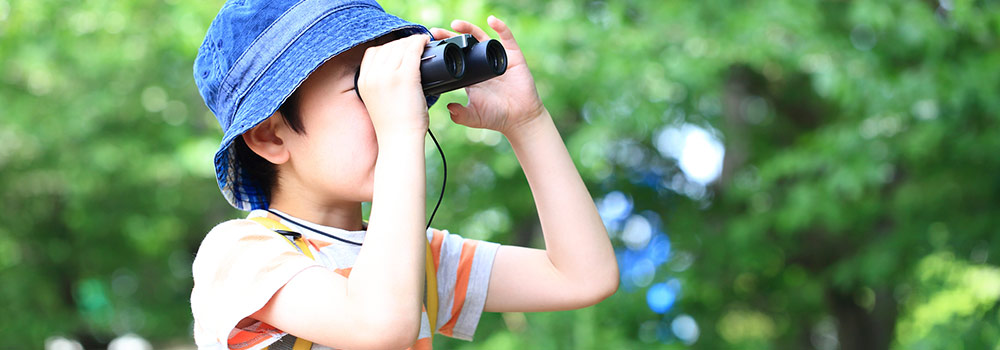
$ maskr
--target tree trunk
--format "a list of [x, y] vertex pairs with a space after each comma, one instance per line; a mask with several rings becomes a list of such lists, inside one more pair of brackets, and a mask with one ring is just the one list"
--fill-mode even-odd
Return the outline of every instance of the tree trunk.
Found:
[[833, 315], [837, 320], [838, 337], [841, 350], [885, 350], [889, 349], [893, 337], [897, 311], [897, 305], [888, 287], [876, 288], [874, 305], [870, 311], [858, 304], [854, 295], [831, 289], [827, 291], [827, 300]]

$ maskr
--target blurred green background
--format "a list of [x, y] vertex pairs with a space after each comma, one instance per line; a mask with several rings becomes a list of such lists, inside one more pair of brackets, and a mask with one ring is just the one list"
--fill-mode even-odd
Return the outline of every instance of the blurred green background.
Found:
[[[570, 312], [485, 314], [473, 344], [436, 337], [438, 348], [477, 349], [1000, 349], [1000, 241], [996, 238], [1000, 211], [1000, 36], [1000, 2], [987, 0], [689, 1], [422, 1], [385, 0], [387, 11], [430, 26], [446, 27], [453, 18], [469, 19], [483, 27], [489, 13], [507, 21], [523, 48], [541, 94], [595, 200], [618, 252], [623, 281], [617, 294], [595, 307]], [[192, 79], [192, 61], [221, 0], [109, 1], [0, 0], [0, 348], [40, 348], [55, 336], [73, 339], [86, 348], [102, 348], [122, 334], [137, 334], [158, 348], [192, 348], [189, 301], [192, 257], [204, 234], [216, 223], [243, 215], [227, 206], [214, 181], [211, 158], [222, 136], [218, 124], [200, 97]], [[431, 126], [443, 144], [451, 176], [435, 225], [469, 237], [511, 244], [540, 246], [540, 231], [529, 188], [508, 143], [498, 134], [453, 125], [441, 102], [431, 110]], [[427, 150], [429, 203], [437, 199], [441, 162], [432, 145]], [[447, 94], [443, 102], [465, 101], [460, 92]]]

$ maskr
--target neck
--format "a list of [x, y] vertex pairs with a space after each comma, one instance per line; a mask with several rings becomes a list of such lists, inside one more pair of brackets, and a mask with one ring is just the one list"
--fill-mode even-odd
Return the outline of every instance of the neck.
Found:
[[285, 200], [277, 196], [270, 201], [270, 208], [275, 209], [306, 221], [321, 225], [343, 229], [349, 231], [358, 231], [363, 229], [362, 222], [362, 208], [360, 202], [349, 202], [351, 201], [326, 203], [319, 205], [302, 200], [296, 201]]

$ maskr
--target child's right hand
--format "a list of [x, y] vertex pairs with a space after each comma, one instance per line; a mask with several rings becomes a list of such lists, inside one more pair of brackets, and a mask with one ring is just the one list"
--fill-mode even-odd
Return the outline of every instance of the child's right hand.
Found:
[[[429, 41], [429, 35], [413, 35], [378, 46], [374, 46], [367, 49], [362, 60], [357, 85], [358, 91], [368, 111], [377, 135], [418, 133], [422, 138], [429, 126], [426, 101], [423, 94], [420, 79], [420, 60], [424, 47]], [[380, 139], [392, 138], [388, 136]]]

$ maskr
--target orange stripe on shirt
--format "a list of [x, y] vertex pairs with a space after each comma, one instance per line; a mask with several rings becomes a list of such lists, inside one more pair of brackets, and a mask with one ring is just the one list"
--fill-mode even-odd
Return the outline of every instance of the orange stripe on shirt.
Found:
[[463, 307], [467, 292], [469, 279], [474, 256], [476, 251], [477, 241], [471, 240], [467, 240], [463, 243], [457, 273], [457, 279], [454, 292], [453, 306], [450, 320], [439, 330], [440, 333], [450, 337]]
[[435, 230], [432, 234], [432, 239], [430, 243], [433, 260], [435, 271], [439, 268], [440, 260], [440, 254], [441, 248], [445, 235], [442, 231]]
[[233, 343], [231, 340], [228, 345], [230, 350], [242, 350], [249, 349], [271, 338], [270, 336], [262, 334], [256, 334], [254, 338], [246, 342], [238, 343]]
[[339, 269], [335, 269], [335, 272], [345, 277], [346, 278], [348, 278], [352, 270], [352, 267], [348, 267], [348, 268]]
[[227, 343], [231, 346], [235, 346], [244, 343], [246, 343], [252, 340], [256, 337], [260, 335], [260, 333], [253, 332], [242, 330], [234, 332], [229, 338]]
[[305, 239], [307, 243], [308, 243], [314, 247], [318, 251], [322, 248], [323, 248], [332, 244], [332, 243], [324, 241], [312, 239]]
[[239, 350], [250, 348], [266, 340], [271, 339], [272, 335], [279, 333], [281, 332], [274, 327], [262, 322], [257, 322], [244, 329], [236, 329], [230, 336], [227, 342], [230, 349]]
[[431, 338], [427, 337], [429, 338], [421, 338], [416, 341], [408, 350], [430, 350], [432, 349], [432, 345]]

